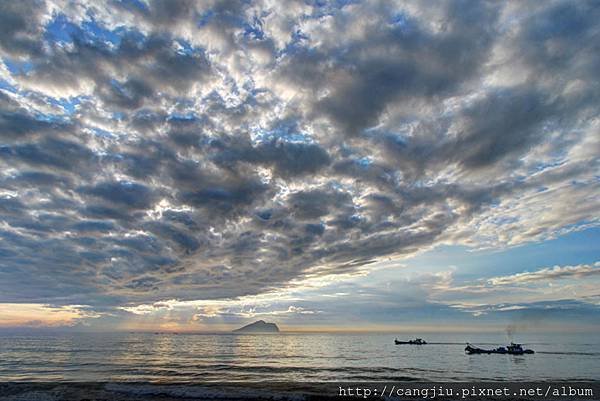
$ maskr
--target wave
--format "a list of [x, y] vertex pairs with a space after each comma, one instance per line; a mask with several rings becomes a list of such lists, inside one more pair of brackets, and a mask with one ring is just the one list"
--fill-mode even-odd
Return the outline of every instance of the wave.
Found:
[[600, 356], [600, 352], [586, 352], [566, 351], [565, 352], [559, 351], [537, 351], [538, 354], [546, 354], [561, 355], [565, 355], [586, 356]]

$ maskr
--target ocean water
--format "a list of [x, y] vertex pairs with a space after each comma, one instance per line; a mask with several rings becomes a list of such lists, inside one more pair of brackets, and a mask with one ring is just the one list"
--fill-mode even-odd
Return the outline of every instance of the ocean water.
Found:
[[253, 334], [164, 334], [142, 333], [17, 335], [0, 332], [0, 382], [19, 381], [121, 381], [167, 383], [193, 383], [215, 381], [400, 381], [406, 380], [433, 381], [456, 381], [507, 380], [511, 381], [600, 380], [600, 337], [587, 334], [526, 334], [515, 336], [515, 340], [536, 351], [534, 355], [513, 356], [507, 355], [468, 355], [464, 353], [465, 341], [487, 348], [502, 345], [510, 341], [504, 334], [421, 334], [430, 343], [422, 346], [394, 345], [394, 338], [409, 339], [414, 335], [397, 335], [386, 333], [352, 334], [307, 333]]

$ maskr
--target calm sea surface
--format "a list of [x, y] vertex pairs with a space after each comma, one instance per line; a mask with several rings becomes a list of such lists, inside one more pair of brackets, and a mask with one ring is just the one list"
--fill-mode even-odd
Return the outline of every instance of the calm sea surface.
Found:
[[[508, 341], [505, 335], [473, 334], [422, 334], [430, 344], [424, 346], [394, 345], [394, 334], [312, 334], [284, 333], [273, 335], [150, 334], [146, 333], [19, 335], [0, 333], [0, 381], [141, 381], [171, 383], [214, 381], [314, 381], [425, 380], [448, 381], [487, 380], [600, 380], [600, 336], [577, 334], [571, 335], [535, 334], [527, 333], [514, 338], [537, 352], [533, 355], [516, 356], [502, 355], [465, 355], [464, 348], [466, 341], [485, 347], [504, 345]], [[410, 339], [412, 335], [397, 335], [402, 339]]]

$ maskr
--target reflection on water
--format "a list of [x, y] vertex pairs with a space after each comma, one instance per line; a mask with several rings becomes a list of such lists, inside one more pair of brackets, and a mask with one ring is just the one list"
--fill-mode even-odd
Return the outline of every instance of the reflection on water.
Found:
[[431, 343], [423, 346], [394, 345], [394, 334], [305, 334], [285, 333], [274, 335], [234, 335], [123, 333], [114, 334], [0, 335], [0, 381], [17, 380], [47, 380], [98, 381], [119, 380], [173, 382], [284, 380], [304, 381], [367, 380], [518, 380], [600, 380], [600, 344], [582, 336], [528, 335], [518, 339], [537, 351], [534, 355], [521, 356], [499, 355], [465, 355], [463, 351], [466, 340], [478, 345], [500, 345], [506, 342], [505, 336], [462, 334], [431, 334], [423, 337]]

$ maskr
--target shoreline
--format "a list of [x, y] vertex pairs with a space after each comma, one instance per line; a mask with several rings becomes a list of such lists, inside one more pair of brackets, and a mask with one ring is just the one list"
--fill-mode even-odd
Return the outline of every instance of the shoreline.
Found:
[[[329, 383], [291, 382], [242, 382], [220, 383], [166, 383], [113, 381], [115, 382], [15, 382], [0, 383], [0, 401], [159, 401], [223, 400], [288, 400], [301, 401], [345, 399], [339, 392], [352, 388], [391, 388], [392, 382], [333, 382]], [[393, 386], [432, 391], [438, 388], [454, 388], [457, 392], [453, 397], [435, 396], [425, 398], [430, 399], [456, 400], [461, 399], [458, 388], [489, 388], [509, 387], [513, 390], [520, 387], [531, 388], [538, 386], [551, 386], [556, 389], [571, 386], [594, 388], [594, 397], [567, 397], [563, 395], [551, 398], [556, 401], [584, 399], [588, 401], [599, 400], [600, 381], [564, 382], [494, 382], [464, 383], [414, 382], [398, 380]], [[493, 396], [475, 397], [469, 396], [468, 399], [487, 400], [501, 400], [518, 399], [523, 401], [541, 399], [534, 396], [519, 397]], [[394, 395], [382, 397], [379, 393], [367, 397], [355, 394], [349, 399], [423, 399], [423, 396], [400, 397]]]

